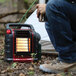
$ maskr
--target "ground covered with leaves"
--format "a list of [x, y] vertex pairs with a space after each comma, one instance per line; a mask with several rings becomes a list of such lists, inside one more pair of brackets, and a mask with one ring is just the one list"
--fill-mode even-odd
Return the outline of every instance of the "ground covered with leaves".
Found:
[[55, 60], [55, 57], [53, 57], [46, 55], [47, 56], [43, 55], [42, 54], [41, 60], [37, 62], [33, 63], [35, 62], [28, 63], [24, 63], [26, 62], [22, 63], [15, 62], [9, 63], [4, 61], [4, 36], [0, 36], [0, 76], [76, 76], [76, 74], [71, 73], [73, 72], [69, 73], [65, 73], [55, 74], [51, 74], [45, 73], [39, 70], [39, 69], [40, 64], [46, 63], [50, 63], [54, 58]]

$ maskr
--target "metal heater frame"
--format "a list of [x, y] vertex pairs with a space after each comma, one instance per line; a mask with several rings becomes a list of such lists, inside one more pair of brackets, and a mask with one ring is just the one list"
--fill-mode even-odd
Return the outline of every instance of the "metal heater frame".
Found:
[[[38, 60], [41, 59], [41, 44], [39, 44], [40, 36], [38, 33], [36, 33], [32, 25], [26, 24], [22, 24], [14, 23], [10, 24], [12, 23], [8, 24], [7, 23], [6, 29], [6, 32], [9, 32], [7, 33], [9, 34], [6, 33], [5, 35], [5, 60], [8, 61], [12, 61], [25, 62], [29, 62], [34, 60]], [[30, 52], [16, 52], [16, 36], [18, 39], [17, 32], [19, 32], [20, 30], [21, 33], [24, 32], [23, 36], [22, 34], [18, 37], [21, 38], [27, 38], [27, 35], [29, 32], [29, 37], [28, 38], [31, 38], [31, 47], [29, 48], [31, 48]], [[33, 58], [31, 56], [32, 52], [33, 53], [37, 55]], [[27, 27], [30, 29], [21, 29], [21, 27]], [[11, 29], [10, 26], [15, 27], [17, 28], [15, 29]], [[11, 32], [7, 31], [7, 30], [11, 30], [9, 31]], [[27, 31], [28, 33], [26, 33]]]

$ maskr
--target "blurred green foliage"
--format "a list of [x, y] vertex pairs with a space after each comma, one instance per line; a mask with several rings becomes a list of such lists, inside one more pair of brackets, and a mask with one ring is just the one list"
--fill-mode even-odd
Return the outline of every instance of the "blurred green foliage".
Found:
[[3, 3], [7, 0], [0, 0], [0, 3]]
[[28, 3], [28, 0], [24, 0], [24, 2]]
[[14, 2], [13, 7], [17, 7], [17, 3], [15, 3]]
[[[0, 3], [3, 3], [7, 0], [0, 0]], [[28, 3], [28, 0], [24, 0], [24, 2]], [[10, 0], [8, 0], [8, 1], [9, 1]]]

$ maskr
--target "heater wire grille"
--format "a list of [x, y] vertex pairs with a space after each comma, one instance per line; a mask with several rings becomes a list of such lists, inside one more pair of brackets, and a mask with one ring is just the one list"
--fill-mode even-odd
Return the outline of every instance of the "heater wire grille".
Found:
[[[15, 40], [14, 43], [15, 43], [15, 53], [21, 52], [20, 53], [23, 52], [24, 53], [24, 52], [31, 52], [31, 36], [30, 36], [30, 31], [27, 31], [27, 30], [15, 30]], [[19, 48], [22, 50], [20, 51]], [[20, 45], [18, 46], [18, 45]], [[24, 46], [26, 46], [24, 47]], [[20, 47], [19, 47], [20, 46]], [[23, 48], [22, 47], [23, 47]]]

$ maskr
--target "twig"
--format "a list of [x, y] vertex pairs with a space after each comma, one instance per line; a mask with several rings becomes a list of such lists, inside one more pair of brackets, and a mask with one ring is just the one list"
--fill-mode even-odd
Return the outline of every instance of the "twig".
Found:
[[23, 70], [18, 68], [17, 69], [15, 68], [8, 68], [0, 72], [0, 74], [3, 74], [9, 72], [13, 72], [17, 70]]

